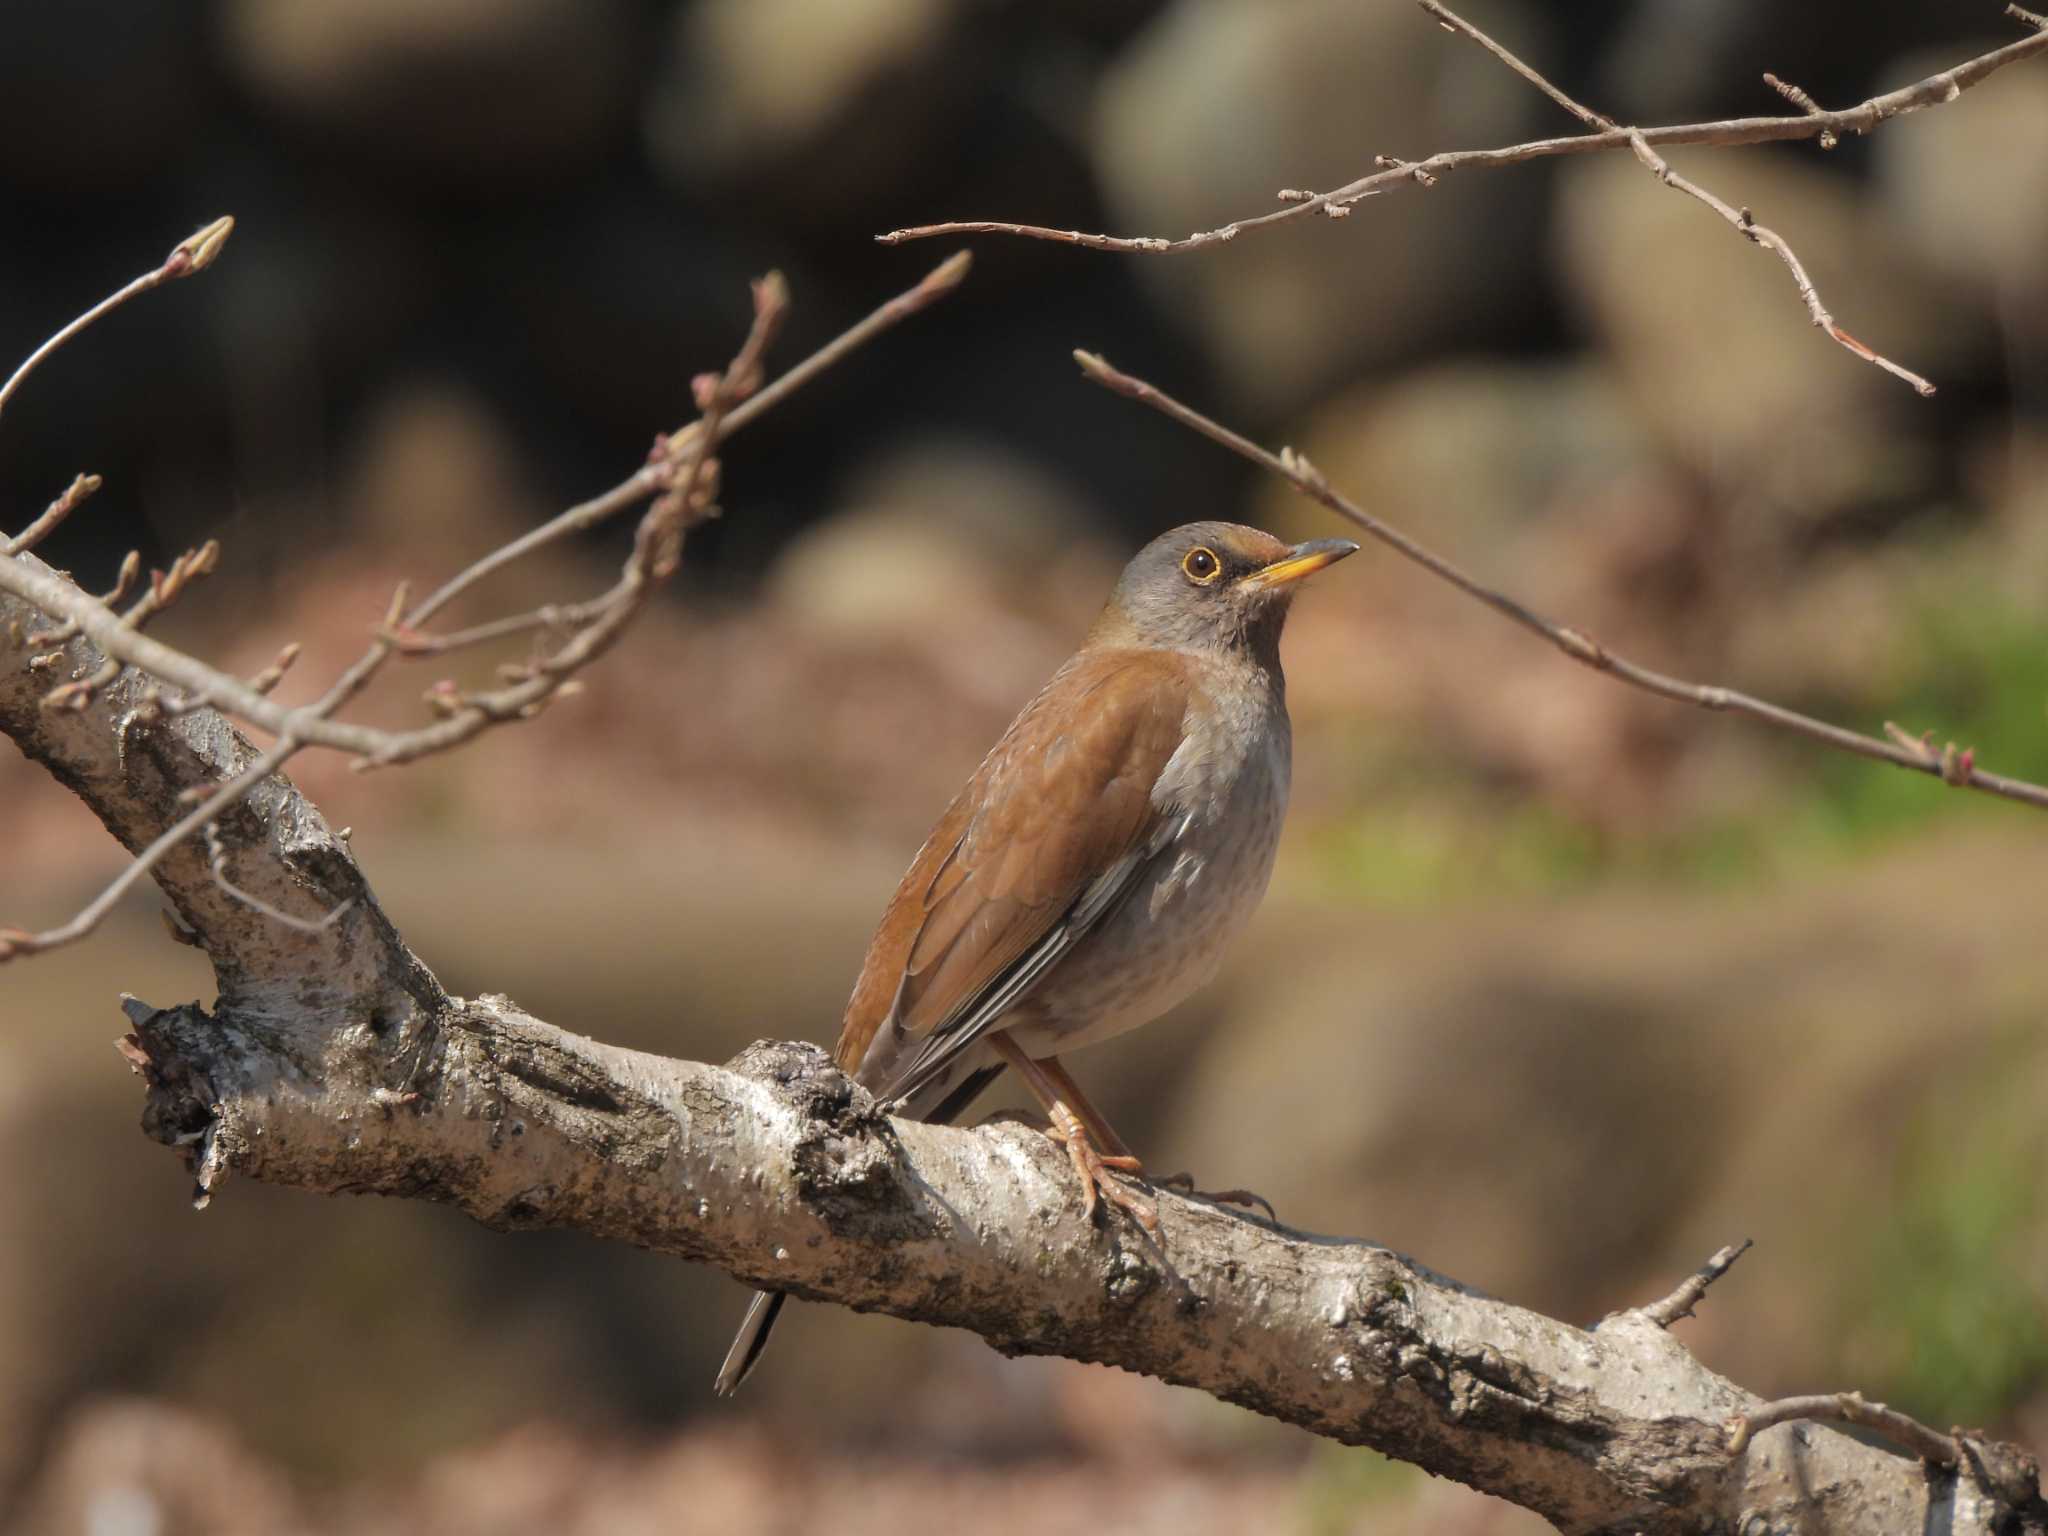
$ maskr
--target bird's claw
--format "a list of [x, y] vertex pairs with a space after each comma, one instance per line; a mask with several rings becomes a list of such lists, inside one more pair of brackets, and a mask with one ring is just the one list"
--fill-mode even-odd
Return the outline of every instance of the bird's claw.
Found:
[[1192, 1174], [1184, 1172], [1148, 1181], [1156, 1188], [1169, 1189], [1206, 1201], [1261, 1209], [1269, 1220], [1278, 1223], [1277, 1213], [1269, 1200], [1253, 1191], [1239, 1188], [1212, 1191], [1197, 1188]]
[[1084, 1219], [1092, 1222], [1100, 1200], [1126, 1212], [1147, 1231], [1157, 1233], [1159, 1222], [1156, 1206], [1133, 1192], [1113, 1175], [1120, 1173], [1136, 1175], [1142, 1172], [1141, 1162], [1136, 1156], [1104, 1154], [1097, 1149], [1078, 1120], [1069, 1125], [1052, 1124], [1045, 1134], [1065, 1147], [1082, 1185]]

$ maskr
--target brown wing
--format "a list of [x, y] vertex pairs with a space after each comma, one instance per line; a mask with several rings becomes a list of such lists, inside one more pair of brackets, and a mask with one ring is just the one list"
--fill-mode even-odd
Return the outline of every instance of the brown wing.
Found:
[[879, 1092], [907, 1092], [906, 1074], [928, 1072], [959, 1035], [976, 1035], [994, 1020], [976, 1015], [1013, 1006], [1074, 937], [1115, 903], [1117, 881], [1132, 876], [1173, 817], [1151, 799], [1163, 768], [1180, 745], [1191, 682], [1177, 658], [1150, 650], [1093, 651], [1069, 663], [1016, 719], [939, 822], [904, 877], [874, 937], [848, 1007], [835, 1055], [840, 1067]]

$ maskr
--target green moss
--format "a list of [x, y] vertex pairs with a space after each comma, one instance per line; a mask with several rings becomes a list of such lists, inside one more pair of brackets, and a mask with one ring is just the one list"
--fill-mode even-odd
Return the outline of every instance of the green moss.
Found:
[[1947, 1086], [1902, 1137], [1894, 1184], [1871, 1226], [1880, 1234], [1862, 1269], [1861, 1333], [1888, 1377], [1876, 1385], [1887, 1400], [1937, 1425], [1992, 1423], [2048, 1384], [2048, 1237], [2039, 1224], [2041, 1170], [2048, 1165], [2048, 1129], [2039, 1118], [2037, 1085], [2048, 1062], [2031, 1029], [2018, 1032], [1988, 1061]]
[[[1754, 805], [1732, 814], [1686, 816], [1681, 805], [1667, 822], [1621, 834], [1572, 816], [1531, 793], [1485, 784], [1438, 760], [1390, 759], [1361, 748], [1357, 814], [1321, 826], [1303, 842], [1317, 896], [1327, 901], [1410, 908], [1569, 890], [1619, 878], [1704, 887], [1742, 887], [1857, 855], [1945, 819], [2011, 816], [2014, 808], [1987, 796], [1948, 789], [1928, 776], [1774, 733], [1775, 786]], [[1876, 734], [1887, 717], [1969, 748], [1989, 770], [2048, 783], [2048, 624], [2041, 616], [1994, 605], [1933, 608], [1902, 618], [1904, 670], [1872, 677], [1869, 697], [1792, 700], [1810, 713]], [[1706, 729], [1758, 732], [1766, 728], [1730, 717]]]
[[[1908, 621], [1912, 640], [1903, 648], [1912, 661], [1903, 688], [1888, 699], [1837, 703], [1832, 718], [1849, 721], [1875, 710], [1913, 732], [1933, 730], [1936, 748], [1952, 741], [1962, 748], [1974, 747], [1981, 767], [2037, 782], [2048, 778], [2048, 627], [2039, 615], [1991, 606], [1929, 608]], [[2001, 808], [1987, 797], [1948, 790], [1919, 773], [1829, 753], [1808, 810], [1811, 832], [1825, 840], [1860, 844], [1943, 816], [1996, 814]]]

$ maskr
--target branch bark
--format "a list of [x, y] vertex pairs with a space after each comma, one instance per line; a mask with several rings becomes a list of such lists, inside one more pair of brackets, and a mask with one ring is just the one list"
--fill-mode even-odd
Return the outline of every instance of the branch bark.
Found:
[[[527, 1015], [505, 997], [450, 997], [388, 922], [347, 845], [281, 775], [270, 775], [221, 821], [247, 894], [290, 912], [345, 910], [317, 929], [275, 923], [214, 879], [205, 849], [189, 838], [152, 870], [217, 969], [219, 1000], [162, 1010], [130, 998], [124, 1053], [146, 1082], [144, 1129], [186, 1157], [202, 1205], [231, 1173], [310, 1191], [376, 1193], [450, 1203], [492, 1228], [566, 1227], [721, 1268], [751, 1284], [976, 1332], [1000, 1351], [1103, 1362], [1193, 1387], [1347, 1444], [1368, 1445], [1539, 1511], [1565, 1531], [2048, 1532], [2035, 1463], [2017, 1448], [1971, 1439], [1958, 1466], [1937, 1469], [1831, 1430], [1781, 1422], [1730, 1452], [1727, 1425], [1766, 1406], [1700, 1365], [1666, 1329], [1663, 1303], [1581, 1329], [1487, 1297], [1373, 1243], [1299, 1233], [1162, 1190], [1157, 1238], [1126, 1222], [1087, 1222], [1062, 1154], [1036, 1132], [1010, 1124], [965, 1130], [889, 1120], [813, 1046], [761, 1043], [724, 1069], [608, 1047]], [[18, 642], [0, 654], [0, 728], [67, 785], [131, 848], [150, 842], [183, 815], [191, 797], [246, 771], [256, 751], [212, 710], [161, 720], [124, 742], [119, 723], [143, 681], [124, 675], [78, 711], [52, 712]], [[18, 599], [0, 597], [0, 637], [20, 634], [32, 615]], [[66, 655], [80, 669], [99, 662], [82, 635]]]

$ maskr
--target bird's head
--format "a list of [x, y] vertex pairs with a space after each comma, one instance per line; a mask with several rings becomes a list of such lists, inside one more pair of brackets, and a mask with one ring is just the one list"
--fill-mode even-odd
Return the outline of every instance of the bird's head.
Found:
[[1093, 633], [1098, 642], [1235, 653], [1277, 665], [1278, 638], [1298, 582], [1359, 549], [1352, 541], [1332, 539], [1290, 545], [1258, 529], [1222, 522], [1201, 522], [1182, 526], [1151, 541], [1127, 564]]

